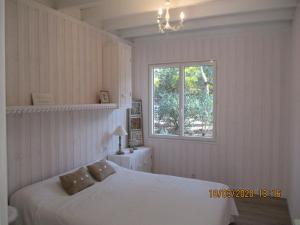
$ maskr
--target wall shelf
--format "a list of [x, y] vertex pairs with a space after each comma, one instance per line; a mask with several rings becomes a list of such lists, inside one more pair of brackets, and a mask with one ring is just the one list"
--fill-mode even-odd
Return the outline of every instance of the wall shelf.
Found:
[[68, 111], [79, 111], [100, 110], [112, 110], [117, 108], [117, 104], [112, 103], [110, 104], [90, 104], [70, 105], [56, 105], [36, 106], [10, 106], [6, 107], [6, 113], [9, 114], [33, 113], [51, 112]]

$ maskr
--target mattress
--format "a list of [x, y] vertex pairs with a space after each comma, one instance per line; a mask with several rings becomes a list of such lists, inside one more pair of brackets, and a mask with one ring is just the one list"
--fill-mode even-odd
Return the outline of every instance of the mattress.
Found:
[[10, 200], [10, 204], [16, 207], [19, 211], [23, 225], [227, 225], [231, 222], [232, 216], [238, 215], [236, 207], [233, 199], [212, 199], [209, 195], [209, 189], [224, 189], [228, 188], [225, 184], [211, 182], [177, 177], [165, 175], [159, 175], [128, 170], [111, 163], [117, 172], [101, 182], [98, 182], [94, 185], [72, 196], [67, 195], [61, 187], [58, 176], [26, 187], [13, 194]]

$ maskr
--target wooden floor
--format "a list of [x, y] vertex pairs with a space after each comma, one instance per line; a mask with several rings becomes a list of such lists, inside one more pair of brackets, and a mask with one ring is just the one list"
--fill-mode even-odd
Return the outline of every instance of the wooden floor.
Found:
[[291, 222], [287, 204], [286, 199], [270, 198], [262, 198], [256, 197], [249, 199], [235, 199], [236, 203], [239, 213], [239, 217], [235, 218], [235, 223], [229, 225], [291, 225]]

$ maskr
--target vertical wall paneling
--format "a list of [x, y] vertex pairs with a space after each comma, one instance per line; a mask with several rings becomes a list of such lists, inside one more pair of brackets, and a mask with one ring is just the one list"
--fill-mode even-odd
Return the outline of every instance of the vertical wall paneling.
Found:
[[96, 50], [96, 54], [97, 58], [94, 60], [97, 62], [96, 66], [97, 64], [96, 70], [97, 68], [96, 74], [97, 72], [97, 83], [98, 87], [103, 87], [102, 82], [103, 84], [102, 77], [102, 66], [103, 62], [102, 53], [102, 45], [103, 39], [101, 35], [97, 33], [96, 36], [96, 40], [97, 44], [95, 50]]
[[13, 105], [18, 105], [18, 95], [19, 97], [18, 90], [19, 92], [18, 84], [19, 86], [18, 79], [18, 66], [15, 65], [18, 64], [19, 59], [18, 54], [18, 26], [15, 24], [18, 24], [17, 8], [17, 4], [12, 1], [7, 1], [5, 6], [6, 12], [11, 12], [6, 14], [6, 21], [5, 19], [6, 25], [5, 29], [6, 35], [10, 37], [9, 41], [6, 37], [6, 72], [11, 75], [6, 77], [6, 87], [15, 87], [11, 89], [6, 89], [6, 96], [7, 102], [9, 102]]
[[102, 87], [102, 33], [91, 27], [80, 22], [62, 15], [58, 15], [35, 4], [21, 0], [7, 0], [7, 34], [6, 44], [8, 47], [6, 52], [8, 72], [7, 81], [7, 105], [31, 105], [31, 92], [50, 92], [54, 97], [55, 103], [60, 104], [98, 103], [97, 94]]
[[117, 148], [117, 141], [112, 134], [115, 128], [120, 125], [126, 126], [126, 115], [125, 110], [116, 110], [112, 111], [106, 110], [101, 112], [97, 111], [83, 112], [61, 112], [37, 113], [18, 115], [8, 115], [8, 125], [7, 129], [8, 135], [8, 149], [9, 189], [10, 193], [21, 187], [53, 176], [79, 166], [103, 157], [109, 152], [114, 153]]
[[285, 86], [285, 93], [286, 95], [284, 99], [287, 106], [283, 119], [284, 124], [288, 124], [288, 126], [284, 127], [286, 141], [285, 144], [289, 145], [290, 151], [290, 155], [288, 159], [289, 164], [290, 180], [289, 199], [289, 204], [291, 216], [295, 221], [295, 225], [299, 221], [300, 215], [300, 205], [299, 207], [300, 197], [299, 189], [300, 183], [299, 175], [300, 167], [299, 161], [300, 155], [300, 150], [299, 148], [300, 142], [299, 138], [300, 134], [300, 123], [299, 119], [300, 109], [300, 91], [299, 87], [300, 81], [300, 67], [299, 63], [300, 59], [300, 45], [299, 41], [300, 37], [300, 7], [299, 2], [296, 10], [292, 27], [292, 45], [291, 62], [292, 68], [291, 73], [286, 74], [284, 78]]
[[[6, 13], [7, 24], [6, 41], [7, 49], [6, 53], [7, 79], [7, 105], [31, 105], [31, 92], [48, 92], [52, 93], [56, 104], [89, 104], [98, 103], [97, 93], [102, 87], [102, 49], [103, 33], [81, 22], [55, 12], [54, 10], [47, 9], [29, 1], [17, 0], [7, 0]], [[9, 193], [29, 184], [45, 179], [106, 156], [110, 152], [114, 152], [117, 148], [117, 141], [112, 134], [116, 126], [121, 125], [126, 126], [126, 110], [96, 110], [91, 111], [57, 112], [21, 114], [7, 116]]]
[[[287, 55], [282, 50], [289, 51], [285, 44], [289, 42], [290, 28], [289, 24], [274, 24], [272, 25], [262, 25], [197, 32], [190, 34], [178, 34], [170, 36], [149, 37], [135, 39], [133, 51], [134, 59], [134, 97], [143, 99], [145, 143], [154, 148], [154, 168], [155, 172], [188, 177], [196, 176], [197, 178], [225, 183], [233, 187], [282, 189], [285, 197], [287, 194], [286, 169], [287, 165], [284, 159], [287, 152], [286, 146], [280, 146], [281, 136], [280, 122], [282, 110], [280, 102], [282, 87], [281, 80], [287, 63], [282, 59], [281, 55]], [[168, 140], [149, 138], [148, 133], [148, 91], [148, 65], [157, 63], [198, 60], [202, 60], [217, 59], [217, 139], [216, 143], [205, 143], [197, 141]]]
[[5, 0], [0, 0], [0, 144], [1, 142], [0, 149], [0, 175], [1, 179], [0, 188], [0, 224], [8, 224], [7, 211], [7, 160], [6, 137], [6, 116], [5, 107], [6, 103], [5, 98], [5, 72], [6, 74], [5, 65], [5, 28], [7, 24], [5, 25]]
[[131, 84], [131, 65], [132, 67], [131, 60], [131, 46], [118, 42], [112, 41], [108, 41], [103, 47], [103, 70], [104, 74], [103, 79], [103, 88], [111, 93], [111, 97], [112, 101], [117, 103], [120, 108], [131, 108], [131, 97], [132, 99], [131, 92], [132, 92], [130, 82]]

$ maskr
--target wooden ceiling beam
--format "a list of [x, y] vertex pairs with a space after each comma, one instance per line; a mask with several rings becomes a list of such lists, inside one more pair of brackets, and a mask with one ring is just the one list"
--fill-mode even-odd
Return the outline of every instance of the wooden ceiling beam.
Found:
[[79, 9], [83, 9], [88, 8], [100, 6], [98, 5], [101, 4], [102, 0], [55, 0], [55, 3], [56, 9], [70, 8], [74, 8], [75, 7]]
[[[284, 22], [284, 21], [288, 22], [292, 20], [294, 12], [294, 10], [290, 9], [285, 10], [267, 11], [256, 12], [252, 13], [229, 15], [225, 16], [221, 16], [210, 18], [200, 19], [187, 21], [184, 26], [179, 32], [214, 28], [227, 26], [234, 26], [248, 24], [266, 23], [277, 22]], [[157, 25], [152, 25], [148, 26], [129, 29], [119, 30], [117, 33], [120, 37], [129, 39], [130, 38], [134, 38], [139, 37], [159, 34], [159, 31]]]
[[[233, 0], [227, 0], [225, 1], [214, 1], [209, 3], [196, 5], [188, 7], [173, 9], [172, 12], [172, 19], [178, 19], [180, 11], [184, 11], [186, 15], [186, 20], [192, 20], [220, 16], [231, 15], [245, 13], [260, 11], [283, 9], [295, 8], [297, 4], [297, 0], [253, 0], [249, 1]], [[97, 21], [101, 22], [103, 30], [112, 31], [126, 29], [144, 26], [152, 25], [156, 23], [156, 11], [141, 14], [131, 15], [123, 17], [108, 19], [110, 20], [99, 20]], [[98, 19], [92, 15], [86, 16], [88, 14], [82, 15], [83, 20], [91, 20], [96, 21]]]

